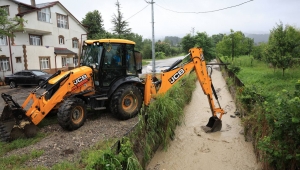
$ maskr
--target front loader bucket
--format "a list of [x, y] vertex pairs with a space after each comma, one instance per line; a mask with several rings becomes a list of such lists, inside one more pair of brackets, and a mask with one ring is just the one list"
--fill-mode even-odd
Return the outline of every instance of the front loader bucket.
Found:
[[11, 110], [9, 106], [10, 105], [6, 105], [0, 117], [0, 141], [5, 142], [13, 141], [13, 140], [21, 138], [29, 138], [33, 137], [37, 134], [38, 130], [37, 126], [36, 126], [32, 123], [26, 119], [23, 119], [23, 118], [17, 121], [16, 120], [13, 115], [15, 113], [13, 112], [18, 113], [23, 112], [22, 110], [18, 109]]
[[2, 113], [0, 117], [0, 141], [9, 141], [10, 137], [10, 134], [15, 124], [15, 120], [12, 114], [11, 110], [7, 104], [4, 108]]
[[222, 126], [222, 122], [218, 117], [214, 116], [210, 117], [209, 121], [206, 126], [202, 126], [203, 130], [208, 133], [209, 132], [216, 132], [221, 130]]

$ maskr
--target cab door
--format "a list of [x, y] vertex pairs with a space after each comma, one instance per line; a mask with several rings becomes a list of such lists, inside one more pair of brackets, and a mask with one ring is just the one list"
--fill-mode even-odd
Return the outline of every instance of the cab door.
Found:
[[101, 86], [106, 87], [110, 87], [113, 82], [122, 77], [124, 77], [126, 68], [126, 63], [124, 60], [126, 52], [125, 49], [125, 45], [123, 44], [111, 44], [110, 48], [104, 49], [104, 54], [103, 52], [104, 57], [102, 59], [102, 65], [100, 68], [101, 72], [100, 70], [100, 80]]

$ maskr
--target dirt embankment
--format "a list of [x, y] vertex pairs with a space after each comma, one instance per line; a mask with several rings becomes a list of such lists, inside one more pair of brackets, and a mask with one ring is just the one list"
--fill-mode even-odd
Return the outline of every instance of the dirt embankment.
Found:
[[205, 126], [208, 122], [211, 113], [207, 98], [204, 94], [198, 82], [197, 83], [197, 88], [193, 94], [191, 103], [186, 106], [184, 123], [176, 129], [175, 133], [176, 135], [175, 139], [171, 142], [169, 147], [166, 152], [160, 148], [155, 154], [148, 166], [146, 170], [179, 170], [183, 169], [196, 170], [214, 170], [218, 169], [227, 170], [257, 170], [261, 169], [261, 165], [257, 162], [251, 142], [246, 142], [243, 133], [243, 128], [239, 117], [231, 118], [236, 115], [234, 113], [236, 110], [235, 104], [229, 92], [218, 66], [214, 66], [212, 77], [213, 83], [218, 95], [221, 107], [228, 113], [223, 115], [222, 122], [223, 126], [221, 132], [209, 133], [205, 133], [200, 126]]

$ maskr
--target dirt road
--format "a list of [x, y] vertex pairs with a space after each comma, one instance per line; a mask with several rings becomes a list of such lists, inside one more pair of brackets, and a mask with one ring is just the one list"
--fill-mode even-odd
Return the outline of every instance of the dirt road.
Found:
[[205, 133], [200, 126], [206, 125], [211, 114], [207, 98], [204, 94], [198, 82], [197, 83], [197, 88], [193, 94], [191, 103], [186, 106], [184, 123], [175, 130], [176, 138], [171, 142], [167, 151], [164, 151], [160, 148], [158, 149], [146, 170], [181, 170], [185, 169], [192, 170], [215, 170], [219, 169], [226, 170], [259, 170], [261, 167], [256, 160], [251, 142], [245, 142], [245, 137], [244, 139], [240, 118], [233, 118], [229, 115], [235, 115], [236, 108], [232, 98], [227, 89], [226, 84], [222, 76], [218, 66], [214, 66], [212, 77], [214, 85], [218, 95], [221, 106], [227, 114], [223, 115], [222, 121], [223, 126], [221, 132], [209, 133]]

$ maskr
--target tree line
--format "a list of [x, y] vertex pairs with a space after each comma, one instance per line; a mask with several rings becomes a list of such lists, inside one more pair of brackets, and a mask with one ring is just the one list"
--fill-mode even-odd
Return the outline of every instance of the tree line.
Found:
[[[86, 14], [82, 21], [82, 24], [87, 27], [88, 33], [88, 39], [114, 38], [122, 38], [134, 41], [136, 43], [135, 48], [138, 51], [142, 52], [143, 58], [148, 59], [152, 59], [152, 40], [148, 39], [143, 39], [143, 36], [132, 32], [128, 22], [124, 18], [123, 14], [121, 11], [121, 4], [117, 1], [115, 4], [117, 12], [113, 14], [111, 21], [113, 25], [112, 32], [110, 32], [104, 29], [103, 19], [100, 12], [97, 10], [95, 10]], [[172, 56], [180, 54], [182, 52], [177, 39], [173, 37], [170, 37], [163, 41], [159, 40], [159, 41], [155, 43], [156, 55], [155, 53], [156, 58], [160, 58], [160, 59], [164, 58], [168, 56]]]
[[189, 48], [197, 46], [198, 47], [202, 47], [204, 51], [204, 55], [207, 61], [209, 61], [217, 57], [221, 57], [223, 56], [231, 60], [232, 65], [230, 66], [233, 71], [239, 71], [238, 67], [234, 65], [234, 59], [242, 55], [248, 55], [252, 60], [256, 59], [261, 60], [265, 62], [271, 67], [275, 69], [282, 69], [282, 73], [284, 77], [284, 71], [287, 69], [300, 64], [300, 30], [294, 26], [288, 25], [284, 26], [282, 22], [279, 22], [270, 32], [269, 39], [267, 43], [261, 43], [255, 44], [253, 39], [246, 37], [244, 33], [240, 31], [235, 31], [231, 29], [229, 34], [219, 34], [208, 36], [206, 32], [198, 32], [194, 37], [189, 34], [182, 38], [181, 44], [183, 51], [187, 51]]

